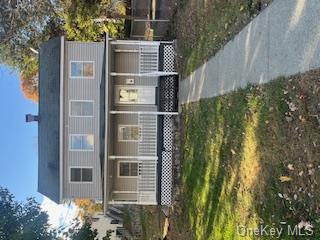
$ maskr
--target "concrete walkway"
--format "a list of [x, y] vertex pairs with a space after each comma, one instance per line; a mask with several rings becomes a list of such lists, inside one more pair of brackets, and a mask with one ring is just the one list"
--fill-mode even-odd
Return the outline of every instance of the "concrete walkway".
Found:
[[280, 76], [287, 76], [306, 71], [320, 67], [320, 0], [274, 0], [274, 2], [268, 7], [249, 24], [231, 41], [213, 57], [184, 80], [180, 82], [180, 104], [196, 101], [202, 98], [208, 98], [223, 94], [241, 87], [245, 87], [249, 83], [259, 84], [267, 82]]

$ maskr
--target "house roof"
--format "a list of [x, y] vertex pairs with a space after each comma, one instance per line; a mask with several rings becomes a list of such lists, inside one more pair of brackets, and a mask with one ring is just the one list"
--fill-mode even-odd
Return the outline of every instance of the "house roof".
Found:
[[42, 44], [40, 48], [39, 61], [39, 114], [38, 137], [38, 152], [39, 156], [38, 169], [38, 191], [55, 202], [60, 202], [60, 176], [59, 159], [60, 115], [60, 60], [61, 38], [54, 38]]

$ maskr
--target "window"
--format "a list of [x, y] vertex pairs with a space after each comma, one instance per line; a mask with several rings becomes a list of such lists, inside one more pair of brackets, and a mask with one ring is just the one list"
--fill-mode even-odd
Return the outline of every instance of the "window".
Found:
[[94, 104], [93, 101], [81, 101], [71, 100], [70, 103], [70, 116], [77, 117], [92, 117], [93, 115]]
[[138, 90], [136, 89], [119, 89], [119, 102], [122, 103], [137, 103], [138, 101]]
[[75, 151], [93, 151], [94, 147], [94, 136], [92, 135], [71, 135], [70, 138], [70, 150]]
[[118, 176], [121, 177], [137, 177], [138, 175], [138, 163], [136, 162], [119, 162], [118, 169]]
[[71, 168], [70, 173], [70, 181], [73, 182], [92, 182], [92, 177], [93, 173], [92, 172], [92, 168]]
[[141, 127], [139, 126], [123, 125], [119, 125], [118, 130], [118, 141], [139, 141], [141, 138]]
[[71, 61], [70, 64], [70, 77], [73, 78], [92, 78], [94, 75], [94, 62], [90, 61]]

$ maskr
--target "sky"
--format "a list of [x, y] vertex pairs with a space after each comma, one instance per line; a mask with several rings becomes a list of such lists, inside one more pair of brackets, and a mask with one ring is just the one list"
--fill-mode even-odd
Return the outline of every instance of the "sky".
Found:
[[37, 115], [38, 113], [38, 105], [25, 98], [20, 88], [19, 76], [17, 72], [3, 65], [0, 65], [0, 130], [1, 134], [0, 141], [0, 186], [8, 188], [11, 193], [15, 196], [17, 201], [24, 201], [29, 197], [34, 197], [41, 205], [42, 209], [48, 212], [49, 216], [49, 222], [55, 227], [62, 225], [68, 225], [77, 214], [77, 210], [75, 206], [57, 205], [48, 198], [44, 198], [41, 194], [37, 192], [37, 164], [38, 160], [37, 149], [37, 139], [38, 135], [36, 122], [25, 123], [25, 114], [31, 113]]

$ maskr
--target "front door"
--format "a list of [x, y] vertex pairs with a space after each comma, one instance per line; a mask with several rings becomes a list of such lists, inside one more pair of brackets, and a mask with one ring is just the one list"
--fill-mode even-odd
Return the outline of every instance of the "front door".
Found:
[[116, 93], [115, 96], [115, 103], [118, 104], [148, 104], [155, 105], [156, 103], [156, 98], [155, 87], [153, 86], [115, 86]]

